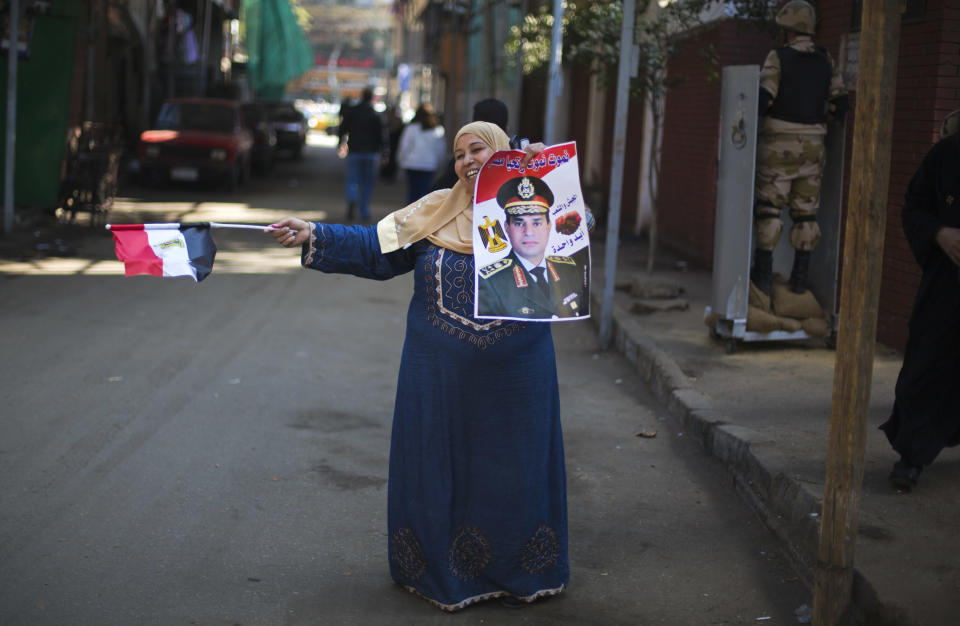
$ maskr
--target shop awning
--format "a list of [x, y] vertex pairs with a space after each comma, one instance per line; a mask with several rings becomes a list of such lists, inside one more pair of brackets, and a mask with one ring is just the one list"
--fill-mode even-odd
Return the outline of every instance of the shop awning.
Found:
[[288, 81], [301, 75], [313, 65], [313, 52], [293, 13], [288, 0], [243, 0], [243, 15], [246, 31], [247, 55], [247, 74], [250, 85], [258, 99], [281, 99]]

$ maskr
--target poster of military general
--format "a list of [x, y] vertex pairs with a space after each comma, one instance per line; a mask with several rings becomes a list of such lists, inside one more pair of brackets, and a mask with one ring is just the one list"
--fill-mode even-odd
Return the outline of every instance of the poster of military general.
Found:
[[519, 151], [501, 151], [494, 154], [483, 167], [478, 177], [474, 203], [475, 311], [475, 317], [540, 321], [565, 321], [589, 317], [590, 254], [585, 207], [580, 187], [576, 143], [570, 142], [549, 147], [521, 168], [524, 153]]

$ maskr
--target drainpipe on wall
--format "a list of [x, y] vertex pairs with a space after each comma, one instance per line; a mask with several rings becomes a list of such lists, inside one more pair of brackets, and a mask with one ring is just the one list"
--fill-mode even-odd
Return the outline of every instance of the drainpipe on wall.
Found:
[[6, 123], [5, 180], [3, 231], [6, 236], [12, 232], [14, 217], [14, 183], [15, 161], [16, 123], [18, 49], [19, 15], [19, 0], [10, 0], [10, 6], [8, 48], [7, 118]]
[[166, 3], [165, 19], [167, 20], [167, 43], [165, 55], [166, 61], [166, 98], [175, 98], [176, 92], [175, 73], [177, 61], [177, 56], [175, 52], [176, 36], [176, 5], [174, 1], [168, 0]]
[[562, 91], [561, 59], [562, 55], [562, 23], [564, 11], [563, 6], [563, 0], [554, 0], [554, 20], [552, 33], [551, 56], [549, 70], [549, 82], [547, 92], [546, 115], [545, 123], [544, 142], [548, 145], [552, 145], [555, 141], [555, 117], [556, 101], [561, 97]]
[[89, 12], [87, 24], [87, 32], [86, 36], [87, 44], [86, 56], [85, 87], [85, 92], [84, 120], [92, 120], [94, 117], [94, 99], [95, 87], [94, 83], [95, 73], [95, 50], [96, 46], [95, 31], [97, 4], [96, 0], [89, 2]]
[[617, 87], [609, 201], [609, 207], [605, 245], [605, 254], [601, 317], [599, 335], [599, 345], [602, 350], [608, 349], [611, 345], [613, 337], [612, 321], [614, 292], [619, 241], [619, 232], [628, 109], [628, 101], [631, 66], [630, 60], [634, 58], [633, 41], [635, 6], [634, 0], [624, 0]]
[[154, 71], [156, 67], [155, 55], [156, 47], [153, 41], [153, 34], [157, 32], [157, 20], [155, 9], [148, 14], [144, 28], [144, 39], [143, 53], [140, 58], [141, 94], [140, 92], [141, 106], [139, 107], [138, 130], [146, 129], [151, 122], [152, 110], [152, 96], [151, 83], [155, 75]]
[[[519, 132], [519, 124], [521, 109], [523, 101], [523, 79], [524, 75], [523, 70], [523, 48], [522, 43], [518, 48], [516, 63], [517, 63], [517, 72], [512, 119], [512, 127], [515, 132]], [[521, 30], [528, 10], [528, 0], [521, 0], [520, 4], [519, 25]]]
[[201, 53], [199, 67], [200, 77], [200, 91], [199, 96], [207, 96], [207, 61], [209, 52], [211, 32], [212, 6], [212, 0], [206, 0], [205, 5], [205, 10], [201, 49]]

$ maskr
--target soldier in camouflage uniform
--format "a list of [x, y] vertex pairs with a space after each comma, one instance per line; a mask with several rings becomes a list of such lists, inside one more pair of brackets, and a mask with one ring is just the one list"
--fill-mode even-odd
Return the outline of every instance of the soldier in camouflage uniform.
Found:
[[847, 112], [847, 96], [843, 81], [830, 54], [812, 41], [816, 18], [813, 6], [802, 0], [791, 0], [782, 7], [775, 18], [787, 37], [787, 45], [769, 52], [760, 73], [759, 108], [760, 115], [756, 183], [756, 247], [751, 279], [760, 290], [768, 294], [772, 292], [772, 254], [782, 231], [781, 210], [789, 209], [793, 223], [789, 241], [796, 252], [789, 286], [796, 293], [804, 293], [811, 252], [819, 240], [820, 232], [816, 219], [825, 154], [824, 140], [829, 116], [840, 118]]

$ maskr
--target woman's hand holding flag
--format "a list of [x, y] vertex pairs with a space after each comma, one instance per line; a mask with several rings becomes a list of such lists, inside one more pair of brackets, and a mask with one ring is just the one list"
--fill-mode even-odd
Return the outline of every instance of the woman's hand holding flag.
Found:
[[271, 225], [268, 229], [264, 229], [264, 232], [268, 232], [283, 247], [292, 247], [300, 245], [308, 241], [310, 233], [310, 224], [306, 221], [295, 218], [287, 218]]

